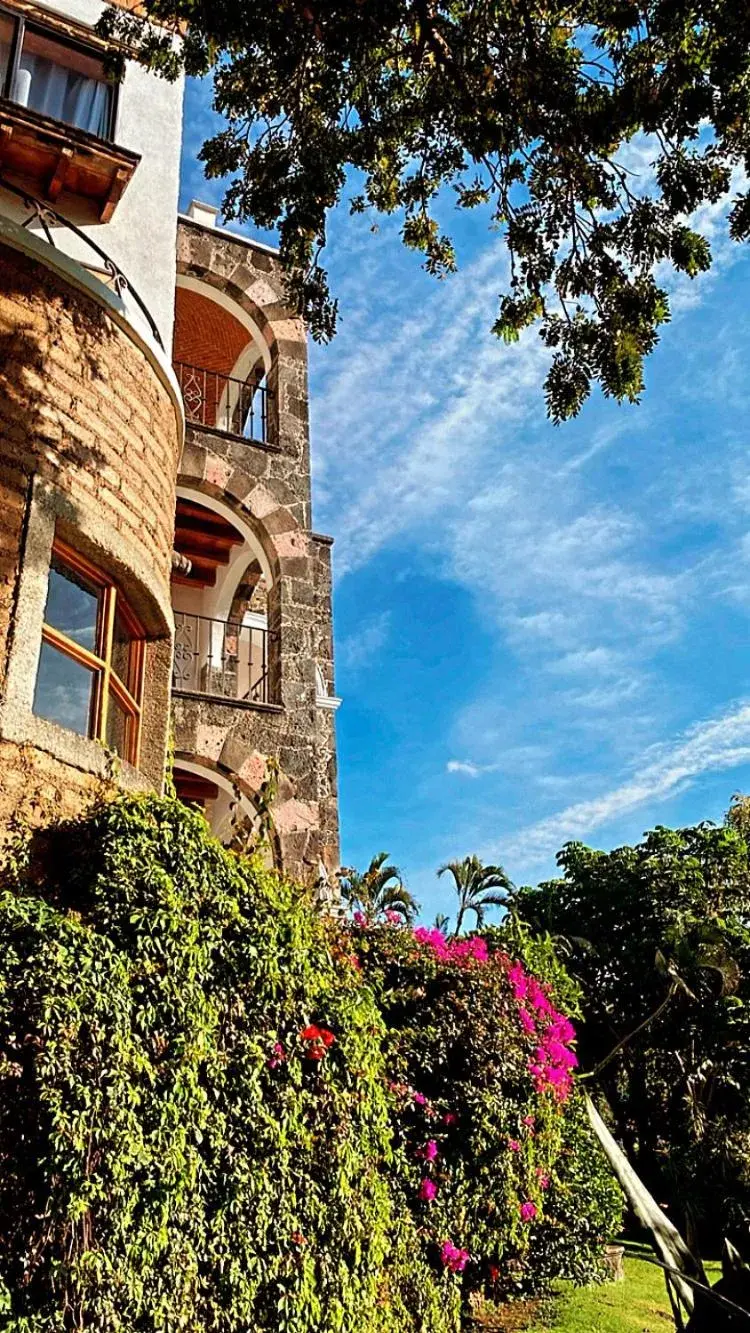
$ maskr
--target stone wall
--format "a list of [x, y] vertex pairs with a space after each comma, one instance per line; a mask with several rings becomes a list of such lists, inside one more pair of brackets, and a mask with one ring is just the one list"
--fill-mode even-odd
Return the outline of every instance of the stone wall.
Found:
[[[0, 506], [3, 514], [0, 539], [0, 723], [4, 740], [33, 741], [36, 721], [29, 713], [29, 681], [35, 680], [52, 529], [91, 559], [121, 586], [149, 636], [143, 726], [142, 785], [162, 785], [168, 720], [171, 612], [169, 595], [176, 467], [181, 443], [181, 421], [170, 391], [141, 344], [105, 306], [61, 273], [51, 251], [49, 265], [3, 241], [0, 245]], [[106, 768], [104, 751], [82, 737], [74, 754], [70, 747], [71, 733], [45, 722], [43, 749], [71, 765], [70, 802], [78, 803], [74, 792], [90, 785], [78, 775], [90, 770], [98, 782]], [[31, 594], [42, 606], [31, 612]], [[0, 784], [10, 780], [0, 768]], [[49, 248], [37, 243], [40, 255]]]
[[0, 741], [0, 847], [13, 833], [17, 823], [30, 828], [43, 827], [54, 821], [77, 817], [102, 800], [110, 799], [117, 794], [122, 784], [75, 768], [34, 746]]
[[279, 786], [273, 816], [283, 868], [307, 880], [316, 879], [322, 866], [330, 872], [338, 866], [338, 822], [333, 711], [318, 705], [317, 667], [333, 695], [333, 655], [331, 621], [330, 540], [312, 535], [305, 328], [285, 307], [283, 276], [274, 256], [224, 232], [181, 221], [178, 240], [178, 273], [201, 282], [248, 315], [262, 338], [271, 368], [268, 378], [273, 397], [271, 445], [246, 443], [188, 424], [178, 483], [194, 492], [218, 499], [251, 527], [266, 556], [274, 580], [267, 596], [272, 705], [239, 705], [213, 699], [180, 697], [174, 699], [176, 757], [203, 763], [231, 779], [251, 801], [266, 779], [269, 756], [279, 764]]

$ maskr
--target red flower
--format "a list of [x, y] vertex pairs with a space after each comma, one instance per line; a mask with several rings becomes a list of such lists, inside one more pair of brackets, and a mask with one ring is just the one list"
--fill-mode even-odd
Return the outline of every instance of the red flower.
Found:
[[330, 1030], [313, 1025], [309, 1025], [299, 1033], [300, 1039], [309, 1044], [306, 1053], [307, 1058], [313, 1060], [320, 1060], [324, 1057], [326, 1050], [332, 1046], [335, 1041], [335, 1036]]

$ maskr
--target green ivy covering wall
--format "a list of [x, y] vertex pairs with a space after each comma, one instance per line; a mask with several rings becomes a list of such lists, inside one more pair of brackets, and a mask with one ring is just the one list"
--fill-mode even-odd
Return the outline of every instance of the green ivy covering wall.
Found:
[[[297, 888], [226, 853], [207, 834], [204, 820], [175, 801], [130, 798], [109, 806], [88, 822], [60, 828], [9, 867], [0, 899], [0, 1294], [5, 1330], [94, 1326], [101, 1329], [276, 1330], [292, 1333], [453, 1329], [457, 1300], [450, 1281], [421, 1263], [410, 1216], [390, 1184], [394, 1156], [381, 1048], [382, 1021], [355, 968], [334, 956], [326, 927]], [[336, 1035], [323, 1060], [306, 1059], [309, 1046], [297, 1035], [314, 1020]]]
[[[0, 873], [0, 1328], [3, 1333], [39, 1333], [67, 1329], [264, 1333], [457, 1333], [462, 1300], [473, 1290], [537, 1285], [567, 1268], [587, 1278], [618, 1210], [573, 1099], [567, 1107], [535, 1089], [528, 1075], [528, 1048], [502, 967], [439, 965], [406, 930], [363, 938], [316, 912], [300, 888], [218, 846], [202, 818], [173, 799], [121, 798], [85, 820], [17, 839]], [[440, 1140], [440, 1162], [419, 1156], [430, 1136]], [[419, 1198], [422, 1177], [440, 1184], [435, 1200]], [[450, 1120], [436, 1133], [424, 1117], [439, 1109]], [[445, 1244], [471, 1247], [471, 1260], [453, 1259]], [[523, 1220], [518, 1207], [534, 1202], [534, 1218]], [[524, 1152], [508, 1149], [509, 1135], [517, 1136]], [[420, 1085], [435, 1105], [411, 1095]]]

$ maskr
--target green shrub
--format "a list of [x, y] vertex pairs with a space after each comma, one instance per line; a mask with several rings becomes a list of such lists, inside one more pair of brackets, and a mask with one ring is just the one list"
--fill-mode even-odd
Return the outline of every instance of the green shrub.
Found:
[[[397, 1139], [409, 1163], [407, 1192], [427, 1257], [436, 1262], [446, 1241], [468, 1257], [462, 1270], [463, 1297], [477, 1291], [498, 1296], [542, 1289], [560, 1275], [585, 1283], [602, 1275], [601, 1246], [618, 1232], [622, 1214], [622, 1199], [589, 1128], [581, 1096], [560, 1067], [558, 1080], [539, 1076], [539, 1032], [525, 1030], [520, 1017], [534, 1012], [533, 996], [552, 1013], [541, 1024], [557, 1023], [558, 1036], [569, 1028], [556, 1010], [577, 1014], [577, 992], [547, 943], [529, 939], [517, 928], [489, 931], [474, 940], [477, 956], [472, 958], [465, 943], [444, 947], [434, 932], [413, 932], [396, 927], [354, 929], [353, 937], [386, 1021]], [[529, 999], [518, 999], [527, 986], [535, 988]], [[554, 1034], [546, 1046], [555, 1050]]]
[[[299, 887], [219, 847], [201, 817], [172, 800], [134, 798], [117, 801], [88, 818], [18, 843], [0, 875], [0, 1325], [5, 1333], [45, 1333], [71, 1328], [238, 1333], [457, 1333], [461, 1302], [480, 1287], [495, 1294], [538, 1288], [560, 1272], [582, 1281], [596, 1272], [599, 1245], [617, 1228], [617, 1204], [588, 1131], [564, 1059], [535, 1053], [540, 1036], [523, 1031], [518, 989], [533, 985], [538, 1002], [574, 1010], [575, 992], [548, 945], [487, 932], [493, 955], [484, 963], [485, 941], [461, 942], [447, 959], [405, 929], [353, 931], [321, 917]], [[506, 953], [525, 964], [514, 973]]]
[[102, 1329], [283, 1330], [287, 1333], [446, 1333], [456, 1327], [456, 1281], [425, 1262], [398, 1184], [401, 1169], [393, 1145], [382, 1053], [383, 1026], [370, 992], [297, 886], [225, 852], [209, 837], [203, 819], [172, 800], [122, 799], [81, 823], [61, 827], [17, 854], [4, 873], [0, 902], [0, 1296], [4, 1329], [27, 1333], [87, 1325]]

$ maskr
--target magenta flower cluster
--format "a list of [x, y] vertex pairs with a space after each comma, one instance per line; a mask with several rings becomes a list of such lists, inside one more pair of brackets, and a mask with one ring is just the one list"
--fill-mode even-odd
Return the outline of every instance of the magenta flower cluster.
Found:
[[520, 963], [508, 961], [507, 973], [518, 1009], [520, 1023], [525, 1033], [535, 1040], [536, 1045], [528, 1066], [536, 1090], [541, 1093], [551, 1091], [560, 1102], [566, 1102], [573, 1085], [573, 1071], [579, 1062], [570, 1044], [575, 1040], [575, 1030], [570, 1020], [556, 1009], [550, 997], [549, 990], [525, 970]]
[[446, 1240], [443, 1245], [441, 1251], [441, 1258], [444, 1265], [451, 1271], [455, 1273], [462, 1273], [470, 1259], [469, 1252], [454, 1245], [450, 1241]]
[[442, 932], [436, 928], [418, 927], [413, 932], [416, 941], [432, 950], [438, 960], [442, 962], [462, 964], [470, 962], [486, 963], [489, 957], [486, 941], [480, 937], [452, 940], [448, 941]]

